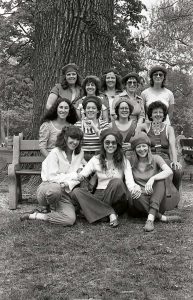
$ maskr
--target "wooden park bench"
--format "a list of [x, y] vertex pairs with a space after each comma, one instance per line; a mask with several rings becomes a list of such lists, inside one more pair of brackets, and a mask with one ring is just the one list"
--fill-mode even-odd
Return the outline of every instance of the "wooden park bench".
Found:
[[[190, 180], [192, 179], [193, 173], [193, 139], [184, 138], [180, 140], [181, 152], [181, 163], [183, 168], [184, 174], [189, 174], [190, 176]], [[188, 160], [188, 158], [189, 156], [190, 160]], [[192, 156], [192, 160], [191, 158]]]
[[14, 136], [13, 141], [13, 156], [12, 163], [8, 167], [9, 192], [9, 209], [16, 209], [18, 201], [22, 200], [21, 177], [22, 175], [26, 175], [30, 176], [39, 175], [39, 177], [41, 173], [41, 169], [40, 164], [44, 159], [40, 152], [38, 140], [23, 140], [22, 133], [18, 136]]

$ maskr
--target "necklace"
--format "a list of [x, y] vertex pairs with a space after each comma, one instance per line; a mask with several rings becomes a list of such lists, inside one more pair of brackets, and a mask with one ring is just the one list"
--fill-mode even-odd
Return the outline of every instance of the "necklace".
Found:
[[163, 124], [158, 122], [153, 121], [152, 124], [152, 129], [155, 135], [160, 135], [160, 133], [163, 129]]

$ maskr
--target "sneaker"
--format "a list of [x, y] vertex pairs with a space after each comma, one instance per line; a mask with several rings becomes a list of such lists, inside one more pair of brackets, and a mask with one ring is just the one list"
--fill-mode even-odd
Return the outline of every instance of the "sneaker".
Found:
[[181, 222], [182, 220], [180, 216], [176, 215], [172, 215], [170, 216], [166, 216], [166, 221], [164, 221], [168, 223], [169, 222]]
[[144, 227], [143, 226], [144, 231], [149, 232], [153, 231], [154, 229], [154, 222], [150, 220], [147, 220]]

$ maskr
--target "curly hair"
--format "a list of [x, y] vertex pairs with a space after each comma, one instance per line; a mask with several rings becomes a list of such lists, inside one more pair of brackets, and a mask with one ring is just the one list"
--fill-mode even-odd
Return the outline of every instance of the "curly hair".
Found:
[[100, 80], [97, 76], [93, 75], [91, 75], [87, 76], [83, 81], [82, 84], [83, 94], [86, 96], [87, 95], [86, 88], [87, 83], [94, 83], [96, 87], [95, 95], [98, 96], [100, 93], [101, 84]]
[[149, 106], [147, 111], [147, 115], [149, 120], [152, 121], [152, 113], [154, 109], [156, 109], [161, 108], [163, 110], [164, 118], [163, 116], [163, 121], [165, 121], [168, 113], [168, 109], [166, 105], [160, 101], [154, 101], [156, 102], [152, 102]]
[[55, 147], [57, 147], [63, 151], [66, 151], [67, 147], [67, 141], [68, 137], [71, 137], [72, 139], [76, 139], [79, 141], [79, 145], [77, 147], [74, 152], [75, 154], [76, 155], [80, 153], [81, 149], [81, 142], [83, 138], [83, 132], [78, 127], [71, 125], [73, 126], [66, 127], [65, 126], [59, 134], [58, 133], [57, 139], [55, 145]]
[[[150, 86], [153, 87], [154, 85], [153, 74], [156, 72], [158, 71], [156, 71], [150, 75]], [[164, 74], [164, 78], [161, 84], [161, 88], [164, 88], [165, 86], [166, 79], [166, 75], [167, 74], [163, 73]]]
[[[66, 79], [66, 74], [63, 74], [63, 72], [60, 79], [60, 83], [62, 87], [64, 90], [69, 88], [69, 84]], [[77, 79], [75, 84], [76, 88], [77, 86], [81, 87], [82, 85], [82, 78], [79, 74], [79, 73], [76, 72], [77, 76]]]
[[106, 77], [107, 74], [112, 72], [112, 74], [113, 72], [116, 78], [116, 82], [115, 87], [116, 90], [121, 92], [123, 90], [122, 85], [122, 80], [120, 75], [113, 69], [110, 69], [106, 71], [105, 74], [102, 75], [101, 80], [101, 89], [103, 92], [107, 90]]
[[126, 102], [128, 106], [130, 111], [130, 115], [128, 116], [128, 120], [129, 120], [134, 108], [131, 104], [126, 101], [122, 101], [116, 106], [115, 107], [115, 113], [117, 116], [117, 120], [119, 120], [119, 108], [121, 103]]
[[69, 106], [69, 113], [66, 119], [67, 122], [71, 124], [75, 124], [78, 120], [78, 116], [77, 115], [76, 110], [73, 105], [68, 99], [59, 97], [58, 98], [54, 103], [49, 110], [47, 110], [43, 117], [41, 121], [41, 124], [47, 121], [53, 120], [57, 119], [58, 116], [57, 111], [58, 107], [61, 102], [66, 102]]
[[[124, 166], [124, 156], [122, 146], [119, 144], [117, 144], [117, 148], [115, 152], [113, 154], [113, 162], [116, 168], [122, 170]], [[106, 152], [104, 148], [104, 139], [101, 144], [100, 154], [99, 155], [99, 159], [102, 169], [106, 171], [107, 170], [106, 157]]]

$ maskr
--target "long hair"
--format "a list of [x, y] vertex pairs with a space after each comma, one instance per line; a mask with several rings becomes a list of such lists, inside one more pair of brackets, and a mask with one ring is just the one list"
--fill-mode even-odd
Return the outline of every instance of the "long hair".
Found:
[[99, 96], [100, 92], [100, 89], [101, 85], [100, 80], [97, 76], [93, 75], [90, 75], [88, 76], [83, 80], [82, 85], [83, 92], [84, 96], [87, 96], [86, 87], [87, 83], [94, 83], [96, 87], [95, 95], [98, 96]]
[[[70, 87], [69, 84], [66, 79], [66, 74], [62, 74], [61, 76], [60, 83], [61, 85], [64, 90], [69, 88]], [[76, 72], [77, 76], [77, 79], [75, 85], [77, 87], [81, 87], [82, 85], [82, 79], [79, 73]]]
[[123, 90], [122, 85], [122, 81], [121, 76], [114, 72], [116, 71], [113, 69], [109, 69], [111, 70], [107, 70], [105, 73], [105, 74], [102, 75], [101, 80], [101, 89], [103, 92], [107, 90], [106, 77], [107, 74], [112, 72], [113, 73], [115, 74], [116, 79], [115, 90], [122, 92], [121, 91]]
[[152, 113], [154, 109], [156, 109], [161, 108], [163, 111], [163, 121], [165, 121], [168, 113], [168, 109], [166, 105], [160, 101], [154, 101], [156, 102], [152, 102], [149, 106], [147, 111], [147, 115], [149, 120], [152, 121]]
[[57, 139], [55, 145], [56, 148], [57, 146], [60, 150], [65, 151], [67, 150], [67, 141], [68, 137], [70, 137], [74, 139], [76, 139], [80, 142], [76, 149], [75, 148], [75, 152], [74, 150], [75, 155], [79, 154], [81, 150], [81, 142], [83, 138], [83, 133], [78, 127], [71, 125], [73, 126], [66, 127], [65, 126], [59, 134], [58, 133]]
[[128, 121], [129, 120], [134, 108], [133, 107], [131, 104], [126, 101], [123, 101], [119, 103], [115, 108], [115, 113], [117, 116], [117, 120], [119, 120], [119, 109], [120, 105], [122, 102], [126, 102], [129, 108], [130, 114], [128, 117]]
[[77, 115], [76, 110], [70, 101], [71, 100], [69, 100], [65, 98], [58, 97], [58, 98], [50, 108], [51, 109], [47, 110], [41, 121], [41, 124], [45, 122], [57, 119], [58, 116], [57, 111], [58, 107], [60, 103], [65, 101], [69, 106], [69, 113], [66, 119], [67, 122], [71, 124], [75, 124], [78, 120], [78, 116]]
[[[117, 148], [115, 152], [113, 154], [113, 162], [116, 168], [122, 170], [124, 166], [124, 158], [123, 150], [121, 145], [117, 143]], [[102, 169], [106, 171], [107, 170], [106, 159], [106, 152], [104, 148], [104, 138], [101, 144], [101, 150], [99, 155], [99, 159]]]
[[[148, 144], [148, 152], [147, 157], [148, 155], [148, 160], [146, 168], [146, 170], [148, 170], [152, 168], [153, 168], [153, 164], [154, 160], [151, 150], [151, 148]], [[136, 150], [134, 150], [133, 153], [134, 153], [132, 157], [132, 158], [131, 162], [130, 160], [132, 168], [136, 168], [137, 170], [139, 162], [139, 158], [136, 152]]]

